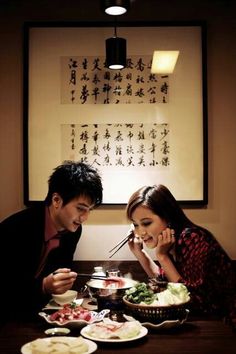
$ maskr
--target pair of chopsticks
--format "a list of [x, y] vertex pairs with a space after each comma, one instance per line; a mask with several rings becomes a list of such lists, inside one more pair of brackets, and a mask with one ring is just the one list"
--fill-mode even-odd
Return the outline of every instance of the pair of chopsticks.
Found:
[[105, 280], [110, 279], [105, 275], [96, 275], [84, 273], [77, 273], [77, 276], [80, 277], [89, 277], [91, 279], [96, 279]]
[[[80, 277], [87, 277], [91, 279], [96, 279], [105, 280], [110, 279], [105, 275], [103, 276], [90, 274], [86, 273], [77, 273], [77, 276]], [[58, 274], [56, 273], [60, 273], [56, 271], [52, 273], [54, 274], [52, 275]]]
[[112, 252], [114, 252], [108, 257], [110, 258], [114, 256], [132, 237], [134, 237], [133, 231], [132, 229], [124, 239], [123, 239], [110, 250], [109, 249], [109, 253]]
[[120, 277], [105, 276], [104, 274], [104, 276], [100, 275], [102, 276], [90, 274], [81, 273], [77, 273], [77, 276], [80, 277], [90, 277], [88, 278], [93, 279], [106, 280], [114, 282], [118, 282], [120, 281]]

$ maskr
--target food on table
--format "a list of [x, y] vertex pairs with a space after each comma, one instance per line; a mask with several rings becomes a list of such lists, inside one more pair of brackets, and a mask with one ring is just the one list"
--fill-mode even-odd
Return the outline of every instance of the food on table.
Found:
[[53, 337], [46, 340], [42, 338], [37, 339], [29, 343], [29, 347], [31, 351], [31, 354], [79, 354], [86, 353], [88, 350], [88, 345], [84, 339], [80, 336], [81, 337], [59, 337], [55, 338]]
[[131, 302], [133, 303], [140, 304], [141, 302], [147, 304], [152, 304], [156, 297], [155, 292], [148, 288], [148, 285], [142, 282], [135, 285], [136, 286], [129, 288], [131, 289], [126, 290], [126, 299]]
[[188, 302], [190, 299], [190, 295], [187, 288], [184, 284], [180, 283], [171, 283], [171, 282], [167, 284], [167, 289], [161, 292], [156, 293], [148, 287], [148, 285], [144, 283], [139, 283], [130, 289], [126, 290], [126, 298], [129, 302], [142, 305], [160, 306], [164, 306], [177, 305]]
[[75, 320], [81, 320], [90, 321], [92, 316], [91, 317], [91, 312], [78, 305], [75, 304], [77, 303], [70, 303], [72, 304], [67, 304], [63, 306], [63, 308], [55, 312], [49, 316], [49, 320], [52, 321], [58, 321], [62, 324], [68, 321]]
[[103, 321], [95, 324], [88, 325], [86, 328], [86, 333], [91, 337], [99, 339], [124, 339], [135, 338], [140, 332], [142, 327], [140, 321], [122, 322], [113, 321], [109, 319], [104, 319]]
[[120, 277], [110, 277], [103, 281], [103, 287], [106, 288], [110, 289], [111, 288], [123, 288], [125, 285], [125, 280]]
[[159, 306], [173, 305], [177, 305], [188, 302], [190, 299], [190, 293], [189, 293], [187, 288], [184, 284], [180, 283], [171, 283], [171, 282], [167, 284], [167, 289], [157, 294], [157, 299]]

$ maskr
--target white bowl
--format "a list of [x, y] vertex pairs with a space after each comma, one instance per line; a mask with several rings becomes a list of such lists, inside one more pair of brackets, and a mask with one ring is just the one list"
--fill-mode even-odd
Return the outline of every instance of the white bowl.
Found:
[[66, 304], [70, 304], [72, 302], [77, 298], [78, 292], [74, 290], [67, 290], [65, 293], [61, 294], [52, 294], [53, 301], [62, 306]]

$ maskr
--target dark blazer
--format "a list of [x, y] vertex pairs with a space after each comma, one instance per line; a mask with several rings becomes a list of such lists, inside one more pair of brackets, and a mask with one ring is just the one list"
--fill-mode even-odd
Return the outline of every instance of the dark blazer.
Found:
[[66, 232], [61, 235], [59, 247], [51, 251], [48, 256], [45, 266], [40, 275], [36, 280], [35, 275], [38, 268], [44, 240], [45, 218], [45, 204], [43, 204], [28, 208], [10, 216], [0, 223], [0, 259], [1, 281], [0, 302], [8, 307], [8, 310], [10, 305], [13, 314], [19, 311], [19, 307], [25, 311], [33, 312], [37, 311], [48, 302], [51, 296], [46, 296], [41, 292], [42, 282], [42, 278], [46, 276], [60, 267], [71, 267], [74, 253], [82, 231], [82, 226], [75, 232]]

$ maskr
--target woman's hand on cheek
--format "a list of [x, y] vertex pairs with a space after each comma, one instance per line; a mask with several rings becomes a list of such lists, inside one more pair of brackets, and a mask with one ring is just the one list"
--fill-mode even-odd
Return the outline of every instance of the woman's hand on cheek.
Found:
[[156, 249], [156, 254], [159, 255], [163, 255], [168, 253], [174, 243], [175, 243], [174, 230], [169, 228], [167, 228], [161, 232], [158, 236], [158, 241]]

